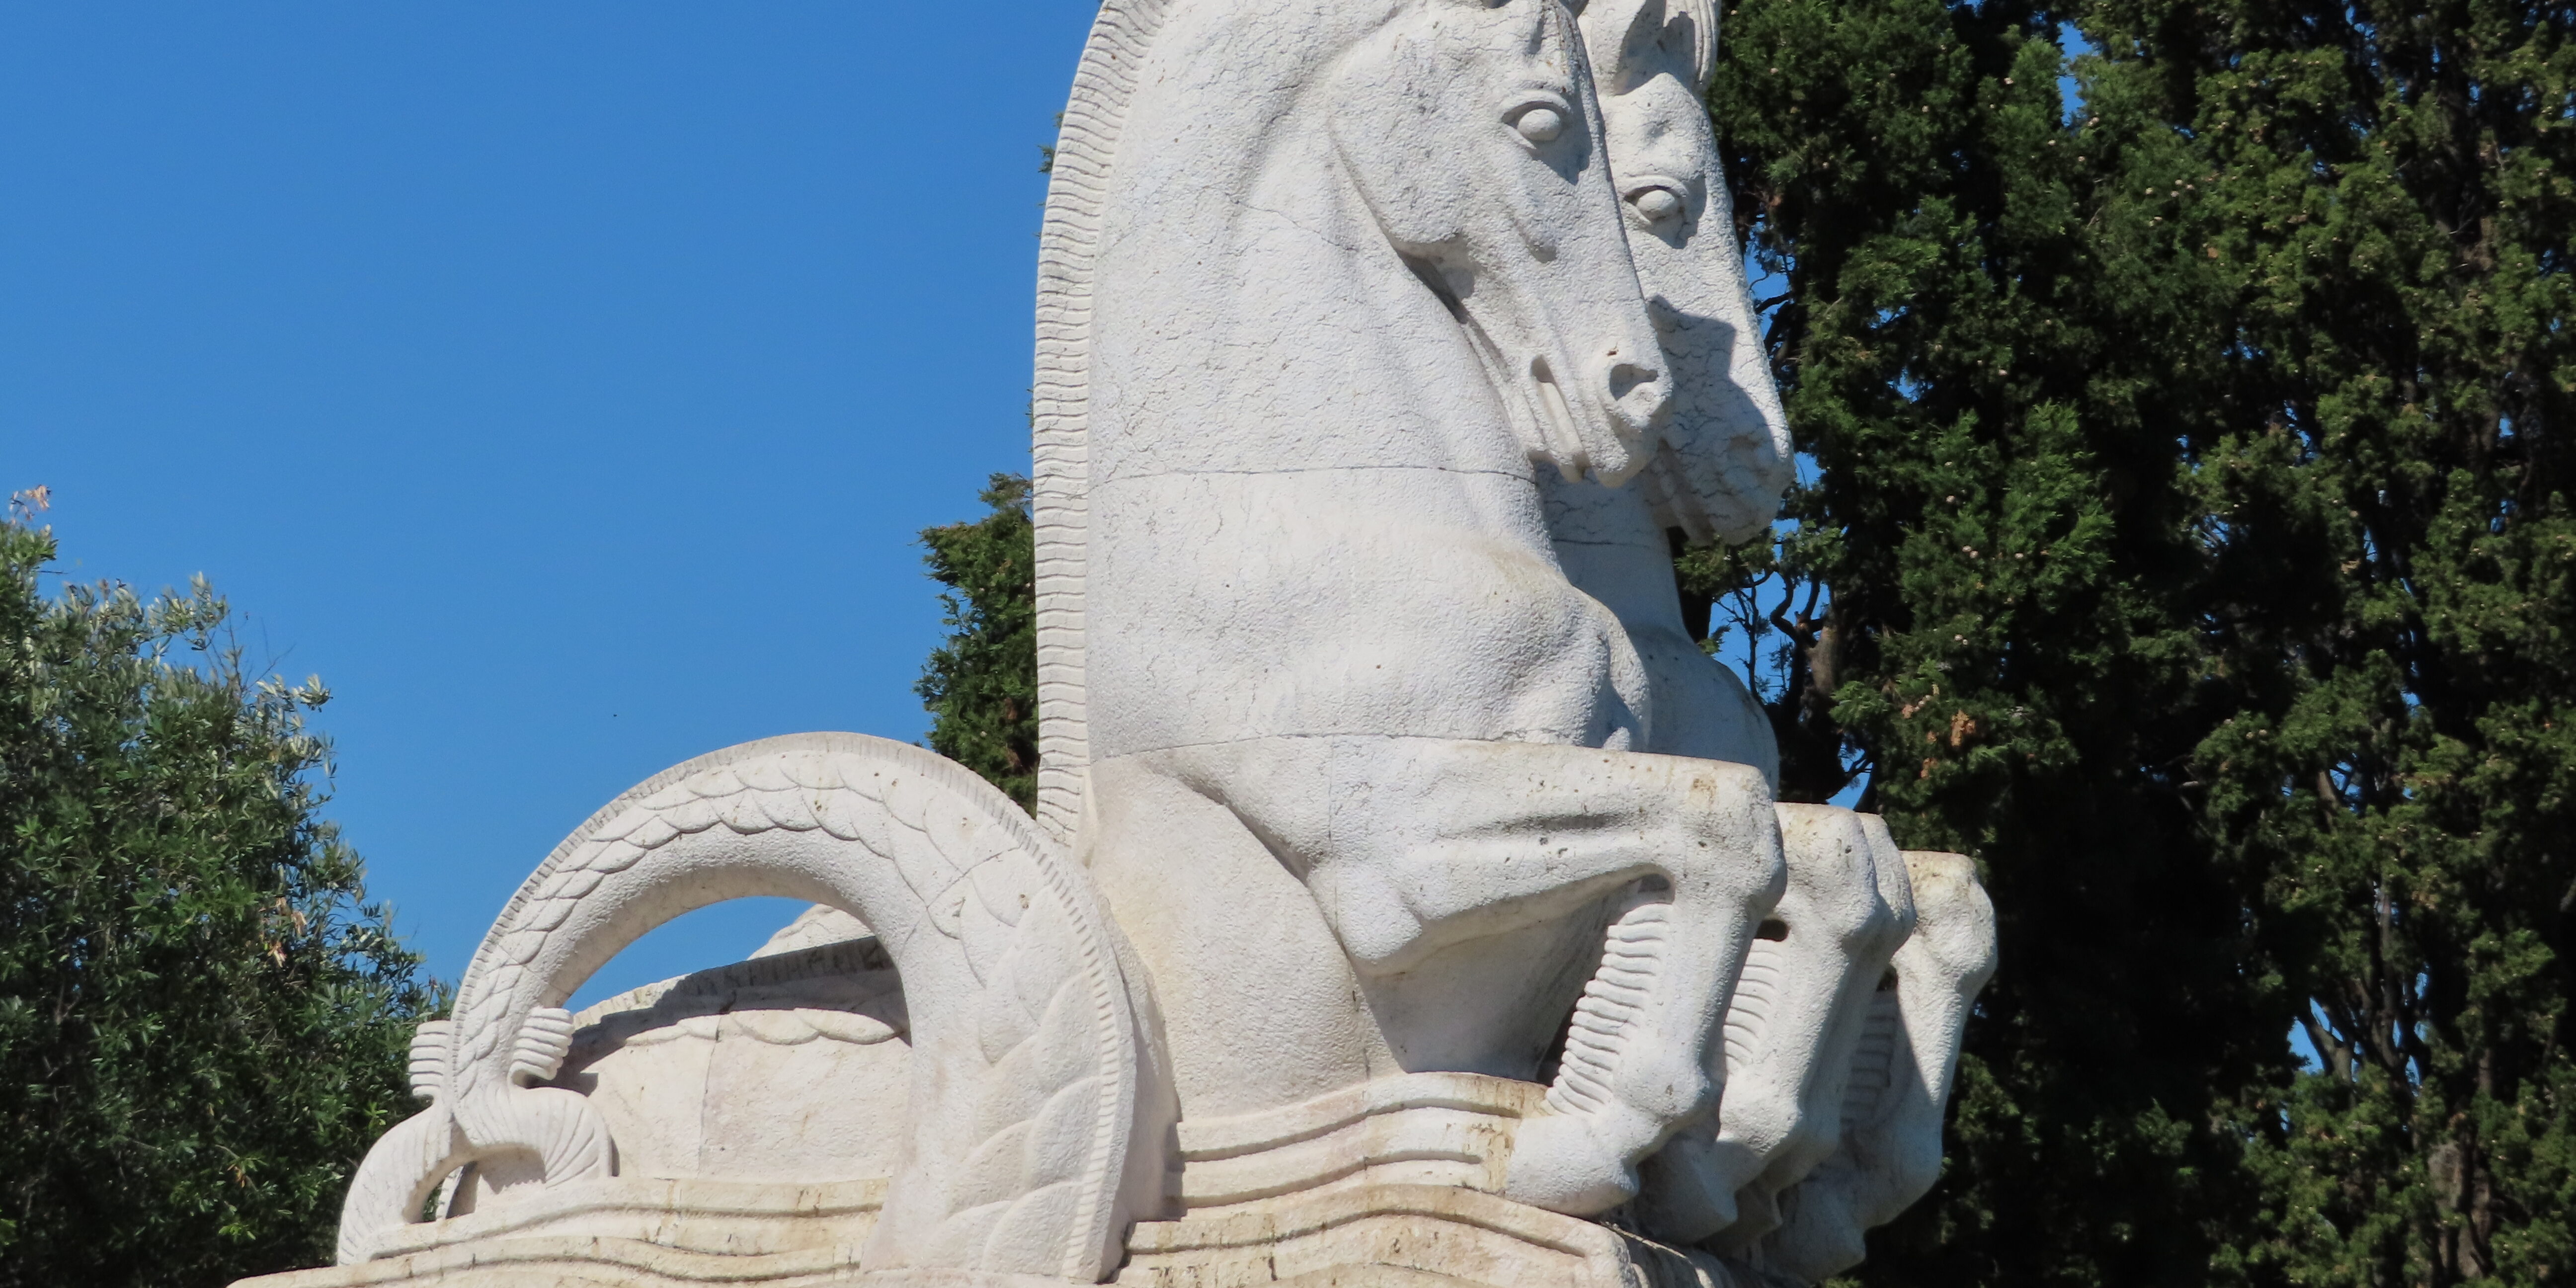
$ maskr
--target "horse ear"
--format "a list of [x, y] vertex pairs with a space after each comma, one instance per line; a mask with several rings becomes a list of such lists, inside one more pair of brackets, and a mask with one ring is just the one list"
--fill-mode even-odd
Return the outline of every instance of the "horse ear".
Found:
[[1704, 90], [1713, 71], [1717, 13], [1713, 0], [1588, 0], [1576, 7], [1588, 57], [1600, 92], [1613, 95], [1627, 92], [1659, 74], [1671, 73], [1697, 90]]
[[1662, 26], [1664, 0], [1587, 0], [1577, 11], [1586, 54], [1599, 92], [1606, 96], [1622, 94], [1651, 75], [1642, 66], [1649, 51], [1640, 45], [1650, 45]]
[[1714, 75], [1720, 12], [1714, 0], [1672, 0], [1673, 13], [1664, 26], [1663, 35], [1679, 68], [1688, 76], [1687, 83], [1704, 97]]

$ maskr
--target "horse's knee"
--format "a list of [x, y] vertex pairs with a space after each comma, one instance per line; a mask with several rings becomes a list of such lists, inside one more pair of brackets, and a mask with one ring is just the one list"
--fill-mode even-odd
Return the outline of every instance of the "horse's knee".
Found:
[[1674, 836], [1661, 848], [1676, 882], [1767, 911], [1786, 893], [1788, 876], [1771, 789], [1760, 771], [1752, 766], [1721, 762], [1694, 762], [1678, 785], [1678, 807], [1669, 818]]
[[[1884, 961], [1913, 929], [1913, 905], [1904, 892], [1904, 864], [1891, 848], [1875, 845], [1871, 818], [1829, 805], [1784, 803], [1777, 806], [1784, 857], [1793, 874], [1797, 920], [1789, 926], [1790, 933], [1831, 949], [1849, 961]], [[1898, 899], [1888, 898], [1892, 887]], [[1892, 861], [1895, 871], [1884, 870]]]
[[1646, 1091], [1633, 1100], [1634, 1107], [1666, 1126], [1667, 1132], [1685, 1123], [1707, 1121], [1721, 1102], [1721, 1084], [1708, 1073], [1708, 1061], [1697, 1051], [1678, 1045], [1670, 1049], [1668, 1067], [1659, 1079], [1637, 1081]]
[[1772, 1159], [1796, 1144], [1812, 1129], [1805, 1116], [1798, 1088], [1749, 1070], [1747, 1076], [1732, 1078], [1724, 1087], [1718, 1121], [1721, 1152], [1727, 1155], [1731, 1182], [1739, 1188], [1764, 1172]]
[[1405, 897], [1383, 863], [1339, 862], [1316, 867], [1306, 882], [1324, 917], [1358, 973], [1371, 976], [1398, 973], [1411, 967], [1432, 949], [1423, 919]]

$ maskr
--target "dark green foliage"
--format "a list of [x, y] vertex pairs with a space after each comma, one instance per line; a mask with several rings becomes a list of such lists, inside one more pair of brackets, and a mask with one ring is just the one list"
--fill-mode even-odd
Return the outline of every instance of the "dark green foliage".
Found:
[[2261, 881], [2258, 918], [2325, 1069], [2291, 1087], [2286, 1136], [2257, 1138], [2282, 1263], [2305, 1283], [2566, 1283], [2576, 1276], [2576, 1022], [2568, 1012], [2576, 939], [2576, 523], [2568, 509], [2576, 465], [2576, 286], [2568, 275], [2576, 207], [2576, 7], [2483, 0], [2433, 6], [2110, 3], [2091, 20], [2103, 48], [2140, 51], [2105, 71], [2139, 113], [2186, 127], [2190, 146], [2160, 145], [2210, 196], [2167, 209], [2172, 259], [2201, 246], [2229, 329], [2190, 435], [2203, 539], [2217, 565], [2203, 602], [2213, 679], [2236, 707], [2191, 759], [2216, 854]]
[[[1977, 854], [2002, 912], [2003, 968], [1971, 1030], [1944, 1188], [1875, 1241], [1870, 1283], [2563, 1283], [2576, 1276], [2576, 1065], [2570, 1065], [2571, 803], [2576, 527], [2566, 512], [2576, 337], [2567, 327], [2576, 103], [2568, 7], [2499, 2], [2422, 8], [2132, 0], [2049, 9], [1909, 0], [1749, 0], [1730, 12], [1713, 104], [1746, 220], [1789, 285], [1770, 332], [1796, 432], [1817, 466], [1777, 550], [1688, 556], [1683, 572], [1766, 675], [1791, 796], [1826, 797], [1856, 768], [1905, 841]], [[2078, 116], [2057, 102], [2059, 22], [2089, 35]], [[2282, 1034], [2301, 1025], [2326, 1067], [2298, 1072]]]
[[1034, 531], [1029, 512], [1029, 482], [1018, 475], [994, 474], [980, 497], [989, 512], [980, 520], [926, 529], [920, 534], [931, 575], [955, 593], [942, 594], [948, 638], [931, 656], [916, 690], [934, 716], [929, 747], [975, 771], [1028, 809], [1034, 808], [1037, 760], [1035, 587]]
[[1954, 8], [1932, 0], [1752, 0], [1731, 12], [1713, 102], [1739, 197], [1789, 295], [1770, 323], [1794, 431], [1819, 468], [1788, 503], [1796, 528], [1772, 551], [1685, 557], [1686, 581], [1720, 595], [1769, 570], [1762, 598], [1790, 596], [1777, 615], [1722, 614], [1787, 644], [1764, 663], [1790, 798], [1826, 799], [1847, 784], [1847, 765], [1872, 775], [1862, 808], [1886, 812], [1904, 844], [1975, 854], [1999, 909], [2002, 971], [1986, 992], [1961, 1069], [1950, 1174], [1936, 1194], [1875, 1237], [1864, 1280], [1879, 1283], [2201, 1283], [2233, 1256], [2257, 1190], [2243, 1166], [2234, 1090], [2287, 1075], [2278, 982], [2245, 968], [2244, 885], [2200, 844], [2186, 764], [2206, 728], [2192, 594], [2203, 563], [2171, 425], [2175, 367], [2196, 345], [2165, 281], [2132, 281], [2127, 203], [2094, 182], [2104, 160], [2086, 132], [2065, 126], [2057, 86], [2060, 56], [2039, 13], [2010, 3]]
[[145, 604], [120, 585], [72, 586], [47, 599], [37, 580], [54, 555], [53, 538], [14, 519], [0, 526], [0, 1285], [216, 1285], [245, 1274], [327, 1263], [345, 1181], [372, 1139], [412, 1107], [404, 1076], [410, 1030], [437, 1002], [376, 908], [365, 905], [359, 859], [318, 815], [329, 768], [327, 744], [304, 729], [302, 713], [325, 700], [321, 687], [252, 680], [218, 638], [226, 607], [205, 587]]

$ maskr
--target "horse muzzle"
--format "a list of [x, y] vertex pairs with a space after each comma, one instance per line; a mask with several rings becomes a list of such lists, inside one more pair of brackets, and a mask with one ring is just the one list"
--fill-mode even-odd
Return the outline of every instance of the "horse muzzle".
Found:
[[1672, 394], [1658, 348], [1631, 344], [1606, 347], [1600, 355], [1578, 364], [1574, 381], [1564, 384], [1555, 379], [1556, 369], [1543, 358], [1532, 362], [1531, 373], [1550, 455], [1570, 477], [1588, 473], [1606, 486], [1619, 486], [1632, 477], [1651, 459], [1657, 436], [1671, 414]]

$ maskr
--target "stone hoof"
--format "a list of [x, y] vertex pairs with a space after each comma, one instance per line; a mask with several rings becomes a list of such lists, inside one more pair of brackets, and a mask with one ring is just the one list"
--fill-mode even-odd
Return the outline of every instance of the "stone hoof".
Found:
[[1649, 1234], [1675, 1246], [1690, 1246], [1737, 1223], [1737, 1205], [1719, 1164], [1712, 1126], [1700, 1125], [1682, 1130], [1640, 1166], [1644, 1186], [1638, 1205], [1638, 1217]]
[[1526, 1119], [1521, 1123], [1507, 1172], [1505, 1198], [1576, 1217], [1595, 1215], [1634, 1198], [1639, 1188], [1639, 1174], [1624, 1153], [1605, 1138], [1598, 1125], [1581, 1116], [1554, 1114]]

